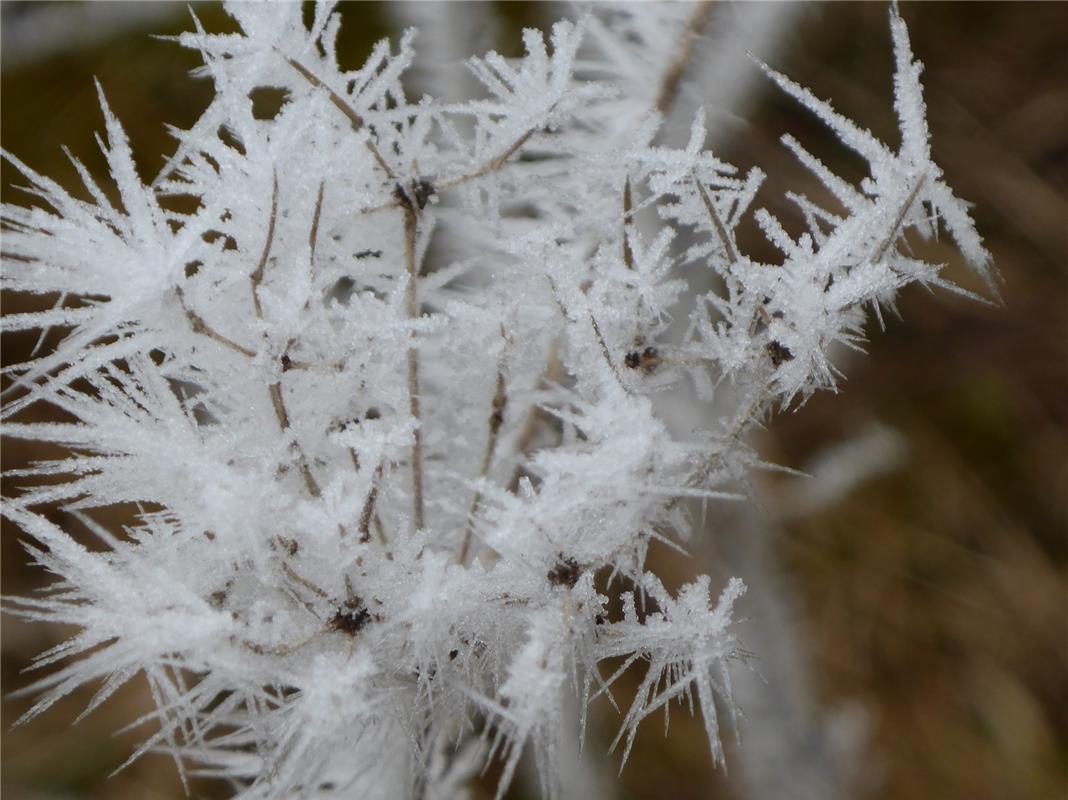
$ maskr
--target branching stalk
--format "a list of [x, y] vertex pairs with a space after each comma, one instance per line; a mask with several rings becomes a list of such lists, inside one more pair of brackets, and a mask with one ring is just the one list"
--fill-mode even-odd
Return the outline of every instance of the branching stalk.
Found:
[[[365, 126], [364, 120], [348, 102], [312, 72], [295, 59], [283, 55], [287, 63], [314, 86], [326, 91], [333, 105], [349, 119], [354, 132], [360, 132]], [[368, 136], [365, 140], [365, 145], [379, 166], [390, 180], [396, 180], [394, 172], [385, 160], [373, 140]]]
[[[271, 206], [264, 246], [257, 267], [250, 276], [251, 290], [256, 318], [260, 323], [264, 321], [263, 310], [258, 295], [259, 290], [274, 241], [278, 200], [278, 179], [276, 170], [273, 174]], [[281, 432], [292, 434], [291, 425], [282, 390], [280, 379], [269, 384], [268, 391], [274, 413]], [[312, 473], [306, 457], [295, 437], [293, 442], [297, 456], [296, 460], [298, 469], [310, 495], [316, 498], [321, 497], [321, 489]], [[282, 372], [286, 372], [286, 359], [283, 353], [282, 362]]]

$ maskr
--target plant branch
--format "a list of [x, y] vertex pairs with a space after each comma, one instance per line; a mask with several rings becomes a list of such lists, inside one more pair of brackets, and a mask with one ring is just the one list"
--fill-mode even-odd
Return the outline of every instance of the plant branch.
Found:
[[[377, 523], [376, 531], [383, 546], [388, 545], [384, 532], [375, 512], [375, 508], [379, 486], [383, 472], [383, 465], [379, 462], [372, 476], [370, 490], [361, 511], [357, 529], [359, 536], [359, 541], [364, 542], [370, 541], [370, 527], [373, 517]], [[355, 451], [351, 451], [353, 456], [354, 463], [358, 463]]]
[[901, 226], [908, 211], [911, 207], [924, 183], [927, 175], [923, 173], [915, 182], [895, 218], [893, 225], [882, 242], [876, 249], [871, 260], [873, 264], [880, 262], [898, 238]]
[[589, 317], [593, 331], [598, 341], [600, 351], [603, 357], [620, 387], [628, 394], [633, 394], [632, 390], [627, 386], [612, 359], [608, 346], [597, 321], [592, 312], [590, 312]]
[[[251, 291], [257, 320], [262, 323], [264, 319], [262, 306], [258, 297], [258, 293], [273, 244], [275, 235], [278, 198], [278, 178], [275, 170], [272, 180], [272, 190], [271, 207], [265, 243], [256, 270], [250, 275]], [[291, 424], [279, 379], [269, 384], [268, 391], [277, 422], [282, 432], [292, 434]], [[297, 453], [297, 467], [310, 494], [316, 498], [321, 497], [321, 490], [311, 471], [306, 457], [295, 438], [293, 442]], [[286, 371], [287, 358], [284, 353], [281, 359], [282, 373]]]
[[662, 78], [654, 104], [655, 109], [665, 118], [677, 96], [680, 83], [700, 35], [711, 16], [712, 0], [703, 0], [695, 9], [688, 21], [676, 49], [676, 56], [669, 65]]
[[202, 317], [190, 308], [186, 302], [184, 292], [181, 286], [175, 286], [174, 290], [180, 304], [194, 332], [207, 337], [233, 351], [250, 358], [255, 357], [256, 353], [218, 332], [204, 321]]
[[[479, 475], [480, 481], [486, 478], [493, 460], [507, 399], [505, 379], [502, 364], [497, 371], [494, 395], [491, 404], [491, 412], [488, 419], [488, 432]], [[466, 524], [457, 557], [457, 563], [463, 566], [467, 558], [475, 516], [482, 499], [482, 490], [477, 488], [468, 512]]]
[[536, 128], [530, 128], [507, 148], [498, 155], [488, 161], [471, 173], [444, 181], [438, 184], [438, 188], [444, 190], [487, 175], [501, 168], [513, 154], [523, 146], [535, 132]]
[[[416, 422], [411, 453], [413, 523], [415, 530], [423, 529], [425, 522], [425, 511], [423, 493], [422, 442], [418, 353], [414, 331], [409, 331], [409, 345], [406, 358], [407, 372], [407, 386], [409, 397], [409, 413]], [[408, 281], [405, 292], [407, 318], [412, 321], [418, 318], [418, 300], [416, 288], [418, 268], [416, 256], [417, 234], [417, 213], [415, 204], [409, 200], [400, 204], [403, 210], [405, 259]]]
[[703, 206], [708, 214], [710, 221], [723, 247], [729, 264], [733, 266], [738, 263], [739, 255], [726, 226], [716, 210], [710, 196], [695, 172], [691, 172], [692, 177]]
[[[349, 119], [354, 132], [360, 132], [365, 126], [365, 121], [348, 102], [316, 75], [293, 58], [286, 56], [278, 51], [290, 66], [315, 87], [323, 89], [327, 92], [333, 105]], [[365, 140], [366, 146], [379, 166], [390, 180], [395, 180], [396, 176], [369, 135]]]

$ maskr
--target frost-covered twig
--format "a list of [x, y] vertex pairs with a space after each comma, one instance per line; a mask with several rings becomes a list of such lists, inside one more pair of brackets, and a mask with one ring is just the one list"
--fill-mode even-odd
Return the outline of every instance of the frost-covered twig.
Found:
[[[474, 758], [449, 758], [446, 747], [503, 758], [502, 794], [530, 742], [546, 794], [555, 792], [563, 703], [609, 693], [619, 675], [600, 672], [610, 658], [648, 667], [618, 735], [627, 759], [639, 722], [673, 703], [698, 701], [714, 762], [723, 761], [716, 702], [734, 714], [730, 669], [747, 655], [733, 633], [732, 610], [745, 585], [733, 578], [715, 599], [707, 577], [669, 593], [645, 565], [652, 542], [678, 547], [693, 531], [680, 498], [738, 501], [747, 471], [761, 466], [745, 434], [771, 411], [835, 386], [834, 344], [859, 346], [868, 310], [892, 305], [898, 289], [915, 282], [954, 288], [901, 243], [944, 224], [978, 274], [994, 274], [966, 211], [930, 160], [917, 65], [897, 10], [891, 11], [901, 148], [891, 149], [776, 72], [765, 71], [869, 162], [870, 175], [858, 188], [837, 177], [788, 137], [784, 142], [828, 188], [841, 210], [795, 198], [809, 231], [796, 238], [769, 212], [753, 212], [782, 263], [758, 263], [735, 235], [765, 176], [755, 169], [744, 175], [706, 150], [704, 116], [697, 114], [684, 147], [659, 146], [657, 102], [685, 67], [685, 48], [706, 9], [619, 8], [524, 35], [525, 57], [512, 61], [493, 53], [467, 62], [489, 96], [465, 102], [408, 99], [402, 80], [414, 57], [414, 32], [377, 44], [361, 69], [341, 71], [335, 54], [339, 18], [323, 3], [307, 25], [297, 3], [227, 5], [242, 33], [213, 36], [199, 27], [178, 40], [200, 52], [216, 97], [153, 183], [140, 180], [122, 127], [103, 100], [107, 161], [122, 204], [117, 207], [75, 161], [91, 199], [80, 200], [12, 157], [42, 204], [3, 207], [5, 289], [71, 298], [48, 311], [7, 317], [6, 330], [61, 327], [67, 331], [54, 352], [13, 368], [6, 434], [65, 446], [70, 454], [16, 474], [67, 478], [31, 487], [5, 505], [35, 560], [58, 577], [50, 594], [8, 600], [9, 613], [74, 626], [74, 638], [38, 659], [38, 667], [64, 663], [37, 681], [31, 718], [87, 682], [104, 681], [93, 707], [137, 673], [148, 676], [160, 729], [146, 745], [231, 784], [240, 798], [444, 796], [461, 792]], [[654, 401], [662, 389], [691, 383], [708, 430], [674, 437]], [[81, 515], [103, 547], [88, 551], [34, 507], [55, 502]], [[153, 504], [119, 535], [91, 521], [91, 510], [135, 500]], [[270, 120], [253, 114], [251, 94], [264, 87], [284, 90], [285, 103]], [[27, 408], [45, 402], [74, 421], [56, 424], [19, 421]], [[743, 401], [729, 413], [710, 401], [726, 385]], [[695, 292], [698, 269], [717, 277], [715, 290]], [[682, 342], [668, 338], [671, 319], [690, 320]], [[174, 211], [165, 197], [193, 197], [193, 211]], [[440, 233], [450, 247], [426, 252]]]

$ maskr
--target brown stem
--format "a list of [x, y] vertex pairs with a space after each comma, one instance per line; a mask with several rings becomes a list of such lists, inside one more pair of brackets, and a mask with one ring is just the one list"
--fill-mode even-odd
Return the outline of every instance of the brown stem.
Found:
[[277, 171], [275, 170], [272, 177], [272, 190], [271, 203], [267, 234], [260, 258], [256, 268], [250, 276], [252, 287], [252, 296], [257, 320], [263, 321], [263, 311], [258, 295], [258, 289], [262, 281], [265, 269], [273, 243], [275, 232], [277, 212], [278, 190], [278, 182]]
[[[485, 479], [493, 460], [507, 399], [505, 380], [502, 368], [497, 372], [494, 396], [491, 403], [491, 412], [488, 419], [488, 433], [479, 474], [479, 479]], [[461, 565], [465, 564], [468, 553], [475, 516], [482, 499], [482, 491], [477, 489], [473, 498], [467, 516], [467, 520], [457, 558], [457, 563]]]
[[876, 250], [871, 259], [872, 263], [879, 263], [899, 236], [899, 230], [908, 211], [925, 181], [927, 175], [923, 174], [918, 178], [898, 212], [893, 225], [882, 242]]
[[314, 272], [315, 256], [325, 188], [325, 181], [321, 181], [318, 191], [314, 209], [312, 223], [309, 234], [309, 247], [310, 251], [309, 264], [309, 270]]
[[[319, 225], [324, 195], [325, 182], [321, 180], [318, 192], [309, 234], [309, 284], [314, 279], [315, 256]], [[281, 359], [284, 372], [293, 369], [296, 365], [290, 356], [290, 352], [296, 341], [294, 337], [287, 342]], [[310, 307], [310, 295], [304, 304], [303, 310], [306, 314]]]
[[713, 0], [704, 0], [697, 7], [687, 22], [685, 29], [676, 50], [676, 56], [663, 75], [654, 105], [655, 109], [665, 118], [677, 96], [679, 86], [699, 37], [711, 14]]
[[211, 339], [233, 351], [250, 358], [256, 356], [255, 352], [241, 345], [215, 330], [210, 326], [194, 311], [187, 305], [183, 290], [180, 286], [175, 286], [175, 292], [186, 317], [195, 333], [205, 336]]
[[599, 325], [591, 311], [589, 317], [592, 327], [600, 346], [601, 353], [621, 388], [628, 394], [632, 394], [631, 389], [624, 383], [623, 379], [611, 357], [610, 352]]
[[[264, 317], [258, 293], [273, 244], [275, 234], [278, 202], [278, 179], [276, 169], [273, 173], [271, 207], [267, 233], [262, 253], [256, 268], [250, 276], [251, 291], [257, 320], [263, 323]], [[267, 387], [276, 420], [282, 433], [292, 432], [289, 417], [285, 403], [280, 380], [276, 380]], [[321, 490], [310, 470], [307, 459], [297, 442], [293, 440], [297, 453], [297, 467], [310, 494], [316, 498], [321, 497]], [[287, 357], [283, 353], [282, 360], [282, 371], [286, 371]]]
[[[522, 424], [520, 425], [515, 445], [515, 452], [522, 456], [529, 456], [534, 440], [543, 424], [558, 422], [557, 418], [551, 415], [538, 404], [531, 404], [527, 410]], [[544, 387], [560, 381], [563, 371], [563, 366], [557, 355], [557, 343], [553, 341], [546, 358], [546, 363], [541, 382]], [[523, 473], [523, 467], [521, 462], [515, 469], [506, 489], [513, 494], [517, 491], [520, 479]]]
[[732, 266], [737, 264], [739, 256], [725, 224], [716, 210], [711, 198], [696, 173], [691, 173], [696, 188], [699, 196], [726, 254], [728, 261]]
[[[413, 522], [415, 530], [423, 529], [425, 520], [424, 512], [421, 421], [419, 386], [419, 360], [414, 331], [410, 331], [407, 355], [407, 385], [409, 397], [409, 413], [417, 424], [414, 431], [411, 457], [413, 504]], [[405, 256], [408, 279], [405, 296], [407, 316], [410, 321], [418, 318], [418, 301], [416, 287], [418, 267], [416, 262], [417, 214], [415, 205], [409, 201], [401, 206], [404, 213], [404, 228]]]
[[[767, 388], [762, 388], [750, 400], [736, 417], [731, 427], [720, 442], [716, 451], [710, 454], [698, 471], [693, 474], [686, 482], [688, 486], [697, 487], [707, 479], [721, 462], [723, 455], [745, 431], [753, 420], [760, 412], [768, 398]], [[682, 496], [675, 496], [666, 505], [667, 511], [674, 508], [682, 501]]]
[[[354, 132], [359, 132], [365, 125], [365, 121], [348, 102], [311, 71], [294, 59], [283, 55], [286, 62], [314, 86], [325, 90], [328, 94], [333, 105], [349, 119]], [[369, 135], [365, 142], [366, 146], [380, 167], [391, 180], [395, 180], [395, 174], [383, 157]]]
[[511, 145], [497, 156], [491, 159], [478, 168], [474, 172], [445, 181], [438, 184], [438, 189], [447, 189], [484, 176], [502, 167], [508, 159], [524, 145], [535, 132], [534, 127], [523, 134]]
[[[375, 508], [380, 480], [383, 473], [383, 465], [380, 463], [375, 470], [371, 482], [371, 487], [362, 509], [357, 529], [360, 542], [370, 542], [370, 527], [372, 519], [376, 517]], [[383, 545], [387, 544], [380, 523], [376, 518], [376, 530]], [[355, 454], [352, 455], [355, 461]]]

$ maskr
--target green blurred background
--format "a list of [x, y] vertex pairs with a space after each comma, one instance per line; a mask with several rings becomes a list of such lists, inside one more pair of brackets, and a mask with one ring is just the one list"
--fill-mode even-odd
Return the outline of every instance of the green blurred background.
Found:
[[[840, 395], [819, 395], [798, 412], [779, 415], [759, 443], [768, 460], [800, 467], [829, 444], [847, 440], [872, 421], [896, 429], [908, 444], [903, 463], [816, 512], [779, 521], [772, 538], [775, 561], [797, 596], [792, 618], [803, 632], [815, 696], [829, 707], [850, 702], [865, 710], [870, 731], [862, 765], [875, 799], [1001, 800], [1068, 797], [1068, 165], [1068, 6], [1056, 3], [926, 3], [901, 6], [924, 71], [935, 158], [960, 196], [974, 203], [977, 223], [1004, 277], [1004, 307], [984, 306], [943, 293], [907, 290], [885, 333], [872, 330], [868, 358], [852, 360]], [[92, 78], [98, 78], [129, 135], [144, 176], [153, 176], [172, 147], [163, 123], [187, 128], [210, 100], [209, 85], [186, 77], [197, 57], [147, 33], [172, 34], [190, 27], [185, 5], [157, 5], [138, 24], [112, 34], [103, 26], [82, 32], [81, 42], [30, 57], [8, 43], [11, 30], [24, 31], [34, 4], [5, 2], [0, 137], [4, 148], [70, 188], [76, 176], [59, 149], [64, 143], [99, 176], [104, 168], [91, 134], [102, 128]], [[10, 727], [31, 701], [7, 696], [31, 679], [22, 672], [32, 656], [59, 642], [65, 632], [4, 619], [2, 633], [3, 728], [1, 793], [6, 800], [77, 798], [181, 798], [175, 768], [162, 756], [150, 755], [109, 779], [146, 731], [112, 735], [151, 704], [144, 687], [136, 681], [79, 725], [69, 726], [90, 695], [81, 692], [25, 727]], [[884, 4], [806, 5], [783, 39], [776, 65], [885, 139], [896, 141], [890, 103], [891, 57]], [[678, 713], [667, 738], [654, 720], [643, 729], [619, 786], [621, 798], [741, 798], [728, 779], [712, 771], [700, 724]], [[749, 121], [721, 138], [720, 155], [743, 168], [758, 164], [775, 178], [759, 197], [771, 210], [789, 214], [775, 198], [783, 188], [804, 189], [811, 184], [776, 140], [787, 129], [836, 167], [856, 170], [811, 117], [760, 83]], [[354, 64], [393, 23], [382, 3], [345, 4], [344, 46]], [[7, 521], [1, 540], [3, 593], [21, 595], [46, 581], [30, 568]], [[498, 50], [518, 55], [518, 29], [552, 16], [541, 4], [496, 3]], [[50, 455], [21, 442], [4, 442], [5, 469]], [[4, 334], [4, 363], [25, 359], [36, 337]], [[980, 290], [948, 247], [933, 246], [955, 281]], [[17, 175], [5, 162], [1, 178], [4, 200], [23, 203]], [[208, 30], [230, 25], [216, 5], [195, 5]], [[709, 567], [659, 556], [661, 569], [682, 576]], [[595, 737], [610, 737], [616, 721], [603, 707], [593, 722]], [[194, 782], [196, 797], [223, 797], [222, 786]], [[789, 494], [787, 481], [768, 481], [767, 497]], [[27, 307], [24, 299], [6, 297], [5, 310]], [[482, 794], [493, 796], [491, 775]]]

